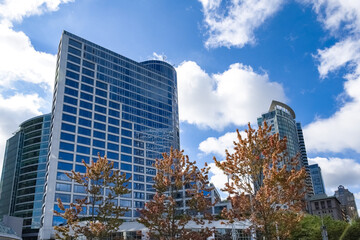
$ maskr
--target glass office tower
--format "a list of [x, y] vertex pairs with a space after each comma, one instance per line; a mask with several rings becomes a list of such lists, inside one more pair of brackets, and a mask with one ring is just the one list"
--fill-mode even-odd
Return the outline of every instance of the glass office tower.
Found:
[[313, 187], [314, 193], [315, 195], [322, 194], [326, 194], [325, 190], [324, 183], [321, 172], [321, 168], [317, 165], [319, 164], [311, 164], [313, 165], [309, 165], [310, 173], [312, 180]]
[[130, 208], [124, 218], [129, 221], [137, 218], [138, 213], [135, 209], [144, 207], [145, 201], [152, 198], [154, 191], [152, 187], [153, 181], [156, 171], [153, 165], [155, 158], [160, 158], [162, 152], [169, 152], [170, 147], [179, 148], [179, 129], [176, 70], [166, 62], [153, 60], [139, 63], [118, 54], [65, 31], [64, 30], [59, 46], [57, 60], [53, 101], [49, 150], [43, 210], [40, 234], [41, 239], [50, 239], [53, 235], [53, 226], [63, 223], [63, 219], [55, 216], [52, 211], [57, 208], [56, 198], [60, 198], [65, 206], [76, 199], [84, 197], [83, 189], [67, 178], [65, 173], [74, 170], [78, 172], [85, 172], [85, 168], [80, 161], [88, 162], [97, 158], [98, 152], [102, 156], [106, 155], [108, 159], [114, 162], [114, 167], [125, 173], [128, 177], [132, 177], [130, 188], [132, 192], [117, 199], [117, 204]]
[[32, 118], [22, 123], [19, 130], [7, 141], [1, 182], [0, 199], [0, 211], [2, 215], [8, 215], [23, 218], [23, 226], [22, 237], [27, 240], [36, 239], [39, 231], [41, 214], [42, 200], [44, 192], [45, 172], [46, 162], [48, 151], [50, 120], [50, 114], [44, 115]]
[[283, 103], [273, 100], [270, 106], [269, 111], [257, 119], [259, 126], [263, 126], [262, 125], [265, 120], [269, 126], [272, 126], [271, 134], [278, 133], [281, 139], [287, 136], [287, 153], [290, 158], [294, 157], [299, 153], [299, 164], [298, 169], [305, 167], [307, 173], [306, 184], [308, 188], [307, 197], [309, 197], [313, 195], [312, 185], [308, 163], [304, 139], [301, 124], [295, 121], [296, 116], [294, 110], [287, 105]]

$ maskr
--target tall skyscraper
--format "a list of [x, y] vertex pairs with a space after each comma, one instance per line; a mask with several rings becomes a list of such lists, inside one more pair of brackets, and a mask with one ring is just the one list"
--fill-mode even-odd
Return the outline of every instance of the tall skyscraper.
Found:
[[130, 188], [132, 192], [117, 199], [117, 204], [130, 208], [123, 218], [127, 220], [134, 220], [138, 215], [137, 208], [143, 208], [146, 200], [151, 199], [154, 193], [152, 186], [156, 171], [153, 166], [155, 158], [160, 158], [162, 152], [169, 152], [170, 147], [179, 148], [179, 130], [177, 88], [177, 78], [175, 69], [169, 64], [162, 61], [152, 60], [139, 63], [129, 59], [68, 32], [64, 31], [58, 49], [52, 111], [51, 128], [43, 210], [40, 234], [41, 239], [50, 239], [53, 235], [53, 226], [63, 223], [63, 219], [55, 216], [52, 211], [57, 208], [56, 198], [60, 198], [66, 206], [77, 199], [85, 196], [82, 188], [69, 180], [64, 173], [73, 170], [80, 172], [85, 172], [85, 168], [81, 162], [83, 160], [88, 163], [93, 159], [97, 159], [98, 152], [102, 156], [106, 155], [108, 159], [114, 162], [114, 167], [125, 173], [128, 177], [132, 177]]
[[0, 216], [7, 215], [24, 218], [22, 234], [23, 238], [28, 240], [37, 239], [38, 232], [40, 227], [41, 210], [44, 191], [45, 173], [50, 126], [50, 114], [44, 115], [32, 118], [22, 123], [18, 131], [8, 140], [6, 145], [3, 169], [0, 190]]
[[357, 207], [356, 204], [354, 196], [354, 194], [352, 193], [347, 189], [343, 186], [341, 185], [337, 188], [339, 189], [335, 191], [335, 198], [336, 196], [339, 200], [347, 218], [347, 220], [350, 220], [358, 217]]
[[313, 164], [309, 166], [310, 172], [311, 177], [313, 186], [314, 193], [315, 195], [322, 194], [326, 194], [325, 189], [324, 183], [321, 172], [321, 168], [317, 165], [319, 164]]
[[299, 169], [305, 167], [307, 173], [306, 184], [308, 188], [307, 197], [313, 196], [313, 192], [310, 174], [307, 157], [304, 139], [302, 131], [301, 124], [295, 121], [296, 116], [294, 110], [287, 105], [283, 103], [273, 100], [267, 113], [262, 114], [262, 116], [257, 119], [259, 126], [263, 126], [262, 125], [265, 120], [269, 126], [272, 126], [271, 134], [278, 133], [281, 139], [287, 136], [287, 152], [289, 157], [291, 158], [299, 154]]

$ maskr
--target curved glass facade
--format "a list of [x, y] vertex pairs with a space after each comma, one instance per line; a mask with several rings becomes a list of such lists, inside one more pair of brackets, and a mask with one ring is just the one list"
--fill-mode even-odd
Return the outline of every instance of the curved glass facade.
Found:
[[[53, 216], [53, 210], [57, 208], [56, 198], [61, 198], [65, 205], [85, 195], [80, 187], [66, 177], [65, 173], [74, 170], [78, 172], [85, 172], [82, 160], [88, 162], [97, 158], [98, 152], [102, 156], [106, 155], [108, 159], [114, 162], [114, 168], [119, 169], [132, 179], [128, 187], [132, 192], [117, 199], [116, 204], [130, 208], [124, 217], [127, 221], [138, 218], [138, 213], [136, 209], [144, 207], [146, 201], [154, 196], [153, 181], [156, 171], [153, 165], [155, 158], [161, 158], [162, 152], [169, 152], [171, 146], [179, 149], [179, 126], [176, 70], [169, 64], [162, 61], [152, 60], [139, 63], [111, 51], [68, 32], [64, 32], [59, 47], [58, 58], [56, 72], [51, 124], [52, 128], [47, 169], [46, 192], [42, 218], [41, 239], [50, 239], [53, 235], [53, 225], [61, 224], [64, 220], [59, 217]], [[91, 209], [86, 209], [87, 214]]]
[[28, 120], [22, 123], [19, 130], [14, 137], [8, 140], [8, 145], [6, 149], [5, 158], [7, 162], [9, 159], [16, 160], [14, 171], [12, 171], [5, 165], [3, 170], [13, 173], [12, 179], [13, 181], [9, 212], [10, 216], [20, 217], [24, 219], [23, 224], [23, 239], [37, 239], [37, 235], [40, 227], [42, 201], [44, 193], [45, 171], [49, 139], [50, 114], [37, 117]]

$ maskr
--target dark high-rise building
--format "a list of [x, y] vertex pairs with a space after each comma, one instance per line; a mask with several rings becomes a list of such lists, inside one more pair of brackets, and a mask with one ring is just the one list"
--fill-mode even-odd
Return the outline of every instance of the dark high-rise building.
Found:
[[[139, 63], [72, 34], [64, 31], [59, 46], [57, 60], [53, 100], [49, 149], [42, 220], [42, 226], [40, 232], [41, 239], [49, 239], [53, 237], [53, 226], [62, 224], [64, 220], [54, 215], [53, 210], [58, 208], [56, 199], [60, 198], [65, 206], [79, 198], [84, 198], [85, 194], [82, 188], [67, 178], [65, 173], [73, 170], [84, 173], [85, 169], [81, 161], [89, 162], [97, 158], [98, 152], [102, 156], [106, 155], [108, 159], [114, 162], [114, 168], [119, 169], [131, 179], [130, 189], [131, 193], [120, 197], [116, 200], [116, 204], [130, 209], [124, 216], [125, 220], [135, 220], [138, 216], [136, 209], [144, 207], [145, 202], [154, 196], [153, 181], [156, 171], [153, 165], [155, 158], [160, 158], [162, 152], [169, 152], [171, 146], [179, 149], [179, 129], [176, 70], [169, 64], [162, 61], [152, 60]], [[91, 209], [86, 209], [87, 214]]]
[[311, 177], [313, 186], [314, 193], [315, 195], [320, 194], [326, 194], [325, 189], [324, 183], [321, 172], [321, 168], [317, 165], [319, 164], [313, 164], [309, 166], [310, 172]]
[[37, 239], [38, 232], [40, 227], [40, 222], [42, 202], [44, 191], [45, 175], [50, 123], [50, 114], [29, 119], [21, 124], [19, 130], [7, 141], [0, 190], [0, 216], [7, 215], [24, 218], [22, 234], [23, 239]]
[[265, 120], [269, 126], [272, 126], [271, 134], [278, 133], [281, 139], [286, 136], [287, 140], [287, 153], [290, 158], [297, 156], [299, 153], [299, 169], [303, 167], [306, 169], [307, 173], [306, 184], [308, 188], [307, 194], [309, 198], [313, 193], [312, 186], [307, 157], [304, 139], [302, 131], [301, 124], [295, 121], [296, 116], [294, 110], [287, 105], [283, 103], [273, 100], [267, 113], [262, 114], [262, 116], [257, 119], [259, 126], [263, 126], [262, 125]]
[[353, 219], [358, 217], [358, 214], [355, 199], [354, 194], [352, 193], [347, 189], [343, 186], [341, 185], [337, 188], [339, 189], [335, 191], [335, 197], [337, 197], [338, 198], [345, 213], [347, 220]]

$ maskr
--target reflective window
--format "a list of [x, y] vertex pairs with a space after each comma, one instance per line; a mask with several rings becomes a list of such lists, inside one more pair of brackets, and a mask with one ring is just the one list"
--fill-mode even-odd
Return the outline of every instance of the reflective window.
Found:
[[121, 152], [124, 153], [132, 154], [132, 148], [124, 146], [121, 146]]
[[109, 102], [109, 107], [114, 108], [118, 110], [120, 109], [120, 104], [110, 101]]
[[81, 56], [81, 51], [77, 49], [70, 46], [68, 48], [68, 52], [69, 52], [75, 55], [80, 56]]
[[83, 118], [79, 118], [79, 125], [86, 126], [87, 127], [91, 127], [92, 123], [91, 125], [92, 122], [89, 120]]
[[110, 109], [107, 111], [109, 111], [109, 115], [116, 117], [120, 117], [120, 115], [119, 111], [114, 110]]
[[89, 86], [85, 84], [81, 84], [81, 90], [91, 93], [93, 93], [93, 87]]
[[59, 148], [63, 150], [72, 151], [74, 151], [74, 144], [72, 144], [64, 142], [60, 142], [60, 146]]
[[[85, 163], [89, 164], [89, 159], [91, 159], [87, 156], [80, 155], [76, 155], [76, 162], [82, 163], [83, 159], [85, 162]], [[90, 138], [89, 141], [90, 143]]]
[[122, 121], [122, 127], [125, 128], [132, 129], [132, 123], [126, 122], [127, 121]]
[[119, 128], [117, 127], [112, 126], [108, 126], [108, 131], [112, 133], [119, 134]]
[[93, 104], [88, 102], [82, 101], [80, 101], [80, 107], [81, 107], [92, 110], [93, 105], [91, 105]]
[[149, 183], [155, 183], [154, 178], [150, 176], [146, 176], [146, 182]]
[[60, 183], [56, 183], [56, 190], [59, 191], [67, 192], [71, 192], [71, 184]]
[[142, 142], [134, 140], [134, 146], [140, 148], [144, 148], [144, 142]]
[[105, 133], [94, 130], [93, 131], [93, 136], [97, 138], [105, 139]]
[[111, 141], [115, 142], [119, 142], [119, 137], [111, 134], [108, 134], [108, 140]]
[[108, 143], [107, 145], [108, 149], [116, 151], [120, 150], [119, 149], [119, 145], [118, 144]]
[[96, 156], [100, 155], [102, 157], [106, 156], [105, 155], [105, 151], [101, 149], [99, 149], [93, 148], [92, 153], [92, 155]]
[[[69, 39], [69, 45], [71, 45], [80, 49], [82, 48], [82, 44], [79, 42], [70, 38]], [[69, 49], [71, 48], [70, 46]]]
[[152, 175], [156, 175], [156, 169], [150, 168], [146, 168], [146, 174]]
[[55, 199], [53, 200], [57, 201], [58, 197], [63, 203], [70, 203], [71, 199], [71, 195], [70, 194], [56, 193], [55, 194]]
[[108, 123], [118, 126], [119, 126], [119, 120], [109, 117], [108, 119]]
[[121, 129], [121, 134], [124, 136], [132, 137], [132, 131], [124, 130], [126, 129]]
[[94, 71], [92, 71], [88, 69], [84, 68], [82, 68], [82, 74], [84, 74], [91, 77], [94, 77]]
[[90, 145], [90, 138], [79, 136], [77, 138], [77, 143], [80, 143], [86, 145]]
[[75, 132], [75, 126], [73, 125], [68, 124], [64, 123], [62, 123], [62, 128], [61, 129], [66, 131]]
[[141, 192], [134, 192], [134, 198], [137, 199], [145, 199], [145, 194]]
[[134, 190], [145, 190], [145, 185], [143, 184], [137, 183], [132, 184], [134, 185]]
[[66, 112], [74, 114], [77, 114], [77, 108], [67, 105], [63, 104], [63, 111]]
[[95, 69], [95, 64], [85, 60], [83, 60], [83, 66], [93, 69]]
[[73, 167], [73, 165], [69, 163], [61, 162], [59, 160], [58, 165], [58, 169], [61, 170], [71, 171]]
[[118, 153], [110, 152], [108, 150], [107, 155], [108, 158], [118, 160], [119, 158], [119, 154]]
[[63, 121], [71, 122], [72, 123], [76, 123], [76, 117], [74, 116], [63, 113], [62, 118]]
[[99, 81], [97, 81], [96, 84], [96, 86], [105, 90], [107, 90], [107, 84]]
[[134, 174], [134, 176], [133, 180], [135, 181], [139, 181], [144, 182], [144, 175]]
[[135, 157], [134, 158], [134, 163], [142, 165], [144, 165], [144, 159], [143, 158]]
[[82, 92], [81, 92], [80, 96], [81, 98], [89, 101], [93, 101], [93, 96], [89, 94]]
[[80, 127], [78, 127], [78, 133], [84, 135], [91, 136], [91, 130], [86, 128]]
[[139, 166], [135, 165], [134, 166], [134, 172], [144, 173], [144, 167]]
[[77, 152], [80, 153], [86, 154], [90, 154], [90, 148], [88, 147], [77, 145]]
[[87, 118], [92, 118], [92, 112], [81, 109], [80, 108], [79, 115]]
[[95, 111], [106, 114], [106, 108], [102, 107], [98, 105], [95, 105]]
[[76, 80], [79, 80], [79, 74], [76, 73], [68, 70], [66, 72], [66, 76], [72, 78]]
[[105, 148], [105, 142], [103, 141], [98, 140], [94, 139], [93, 140], [93, 146], [104, 148]]
[[129, 207], [130, 208], [132, 206], [132, 202], [129, 200], [120, 200], [120, 206], [123, 207]]
[[121, 163], [121, 170], [133, 171], [132, 170], [132, 165], [123, 163]]
[[73, 141], [75, 140], [75, 136], [74, 134], [64, 133], [66, 132], [61, 132], [61, 134], [60, 139], [70, 141], [74, 142]]
[[73, 89], [71, 88], [65, 87], [64, 93], [70, 95], [77, 97], [78, 95], [78, 90]]
[[95, 93], [96, 91], [96, 95], [101, 96], [107, 98], [107, 92], [104, 91], [99, 89], [96, 89]]
[[94, 119], [97, 120], [104, 122], [106, 122], [106, 116], [96, 113], [94, 115]]
[[81, 79], [82, 81], [82, 82], [92, 85], [94, 84], [94, 80], [91, 78], [84, 76], [83, 75]]
[[95, 102], [102, 105], [106, 106], [107, 104], [107, 100], [99, 97], [95, 97]]
[[144, 208], [144, 204], [145, 205], [143, 201], [134, 201], [134, 207], [137, 208]]
[[[79, 87], [79, 83], [76, 81], [69, 79], [66, 78], [65, 84], [68, 86], [75, 87], [73, 88], [78, 88]], [[65, 93], [67, 93], [66, 91]]]
[[143, 150], [135, 149], [134, 150], [134, 155], [140, 156], [144, 156], [144, 151]]
[[60, 151], [59, 152], [58, 158], [62, 160], [71, 161], [73, 161], [73, 154]]
[[67, 62], [67, 68], [77, 72], [79, 72], [80, 68], [79, 66], [70, 62]]
[[132, 143], [132, 140], [127, 138], [123, 138], [122, 136], [121, 141], [121, 143], [126, 145], [130, 145], [131, 147]]
[[154, 166], [155, 165], [155, 161], [153, 160], [151, 160], [147, 159], [146, 161], [146, 165], [149, 166]]
[[94, 122], [94, 128], [101, 130], [106, 130], [106, 125], [98, 122]]
[[130, 162], [132, 162], [132, 157], [128, 155], [121, 154], [121, 161]]
[[74, 56], [70, 54], [67, 55], [67, 60], [70, 61], [71, 61], [75, 63], [80, 64], [80, 58]]
[[76, 163], [75, 168], [75, 172], [86, 173], [86, 167], [83, 165], [77, 165]]
[[57, 172], [57, 179], [56, 177], [57, 180], [66, 181], [71, 181], [71, 179], [63, 172]]

